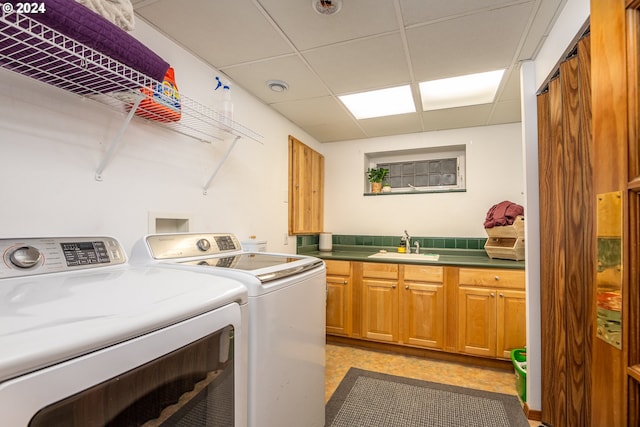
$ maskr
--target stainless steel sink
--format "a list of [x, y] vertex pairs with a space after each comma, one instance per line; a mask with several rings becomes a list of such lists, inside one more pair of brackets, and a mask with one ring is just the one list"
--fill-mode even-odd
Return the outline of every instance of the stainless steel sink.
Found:
[[381, 259], [394, 259], [401, 260], [424, 261], [438, 261], [440, 254], [422, 254], [408, 253], [386, 252], [379, 252], [372, 255], [368, 256], [368, 258]]

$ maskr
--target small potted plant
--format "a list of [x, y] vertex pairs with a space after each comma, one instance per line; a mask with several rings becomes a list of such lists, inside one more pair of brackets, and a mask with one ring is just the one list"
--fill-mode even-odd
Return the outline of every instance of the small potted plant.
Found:
[[385, 181], [382, 186], [382, 192], [385, 193], [391, 192], [391, 186], [389, 182]]
[[369, 168], [367, 171], [367, 176], [368, 180], [371, 184], [371, 193], [380, 193], [382, 188], [382, 183], [388, 175], [389, 170], [385, 168]]

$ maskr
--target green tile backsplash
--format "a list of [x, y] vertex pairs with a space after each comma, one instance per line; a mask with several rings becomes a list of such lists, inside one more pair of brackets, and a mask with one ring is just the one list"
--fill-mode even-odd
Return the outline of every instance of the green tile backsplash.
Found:
[[[421, 248], [436, 248], [459, 249], [483, 249], [487, 238], [461, 238], [413, 237], [411, 239], [412, 244], [418, 240]], [[334, 235], [332, 237], [332, 241], [334, 245], [370, 246], [398, 246], [400, 243], [401, 236], [382, 236], [360, 235]], [[319, 239], [319, 235], [305, 235], [303, 236], [297, 236], [297, 244], [298, 252], [301, 252], [302, 247], [318, 245]]]

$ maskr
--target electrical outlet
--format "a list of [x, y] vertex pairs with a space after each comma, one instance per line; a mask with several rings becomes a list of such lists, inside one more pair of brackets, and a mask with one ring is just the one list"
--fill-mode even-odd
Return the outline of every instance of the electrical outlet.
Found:
[[288, 233], [284, 233], [283, 242], [284, 245], [288, 245], [289, 239]]

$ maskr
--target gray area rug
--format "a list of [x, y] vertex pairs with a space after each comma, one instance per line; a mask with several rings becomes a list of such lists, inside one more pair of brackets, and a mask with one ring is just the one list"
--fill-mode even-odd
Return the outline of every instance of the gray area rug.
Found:
[[372, 372], [351, 367], [326, 405], [326, 427], [418, 427], [529, 427], [528, 423], [519, 400], [516, 396], [470, 389]]

